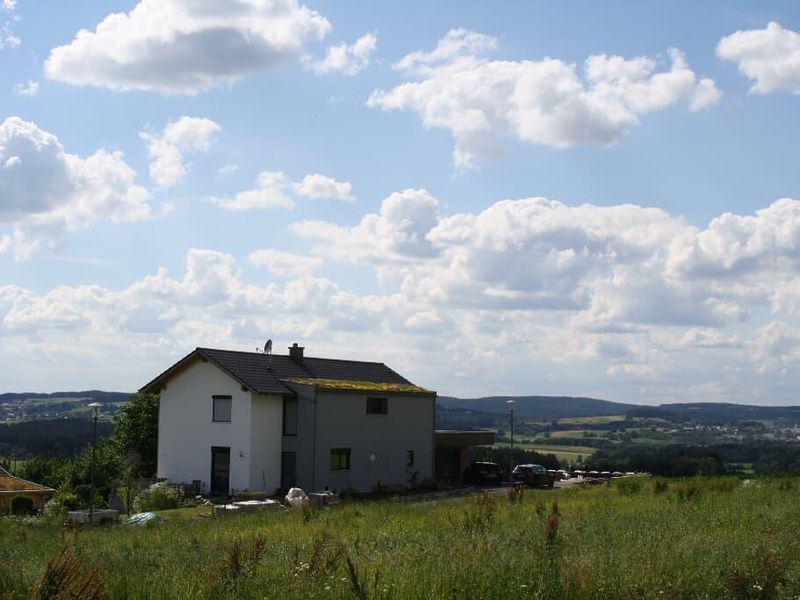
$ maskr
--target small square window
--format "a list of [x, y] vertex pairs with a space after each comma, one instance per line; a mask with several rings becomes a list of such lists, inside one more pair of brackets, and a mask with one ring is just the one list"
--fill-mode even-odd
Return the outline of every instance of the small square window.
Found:
[[232, 404], [232, 396], [213, 395], [213, 422], [231, 422]]
[[413, 467], [414, 465], [414, 451], [412, 450], [408, 450], [406, 456], [406, 466], [409, 467]]
[[350, 463], [351, 449], [347, 448], [333, 448], [330, 453], [330, 466], [331, 470], [350, 470]]
[[388, 412], [388, 398], [367, 397], [366, 412], [368, 414], [379, 414], [386, 415]]

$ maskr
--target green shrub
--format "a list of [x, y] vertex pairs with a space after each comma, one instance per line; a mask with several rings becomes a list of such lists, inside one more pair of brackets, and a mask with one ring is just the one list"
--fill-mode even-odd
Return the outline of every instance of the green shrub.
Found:
[[51, 520], [56, 520], [63, 519], [69, 511], [77, 510], [79, 505], [78, 498], [74, 491], [68, 489], [64, 489], [58, 491], [46, 504], [44, 508], [44, 513], [47, 518]]
[[727, 477], [729, 478], [719, 478], [710, 480], [707, 485], [708, 489], [717, 492], [731, 492], [738, 487], [739, 487], [740, 483], [738, 479]]
[[155, 511], [160, 510], [173, 509], [178, 507], [180, 498], [177, 490], [165, 482], [159, 482], [152, 485], [138, 495], [134, 501], [134, 510], [138, 512]]
[[688, 501], [699, 498], [701, 491], [699, 485], [693, 481], [691, 482], [687, 482], [676, 485], [674, 489], [677, 498], [682, 501]]
[[19, 495], [12, 497], [10, 504], [10, 513], [14, 515], [18, 515], [22, 516], [27, 515], [33, 515], [37, 513], [35, 506], [34, 501], [31, 497], [24, 495]]
[[669, 487], [669, 483], [666, 479], [662, 478], [657, 478], [652, 481], [652, 485], [653, 491], [656, 494], [662, 493], [667, 491]]
[[615, 486], [621, 494], [630, 495], [639, 493], [642, 488], [642, 483], [641, 478], [635, 477], [627, 477], [625, 478], [619, 479], [615, 482]]

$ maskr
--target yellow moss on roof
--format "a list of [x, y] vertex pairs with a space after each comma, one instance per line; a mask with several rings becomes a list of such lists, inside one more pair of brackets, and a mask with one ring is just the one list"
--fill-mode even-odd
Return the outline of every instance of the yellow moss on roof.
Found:
[[342, 380], [315, 378], [287, 378], [282, 381], [299, 384], [316, 386], [317, 388], [325, 390], [333, 390], [367, 392], [388, 392], [418, 394], [432, 394], [433, 392], [422, 387], [411, 384], [391, 383], [380, 383], [364, 381]]

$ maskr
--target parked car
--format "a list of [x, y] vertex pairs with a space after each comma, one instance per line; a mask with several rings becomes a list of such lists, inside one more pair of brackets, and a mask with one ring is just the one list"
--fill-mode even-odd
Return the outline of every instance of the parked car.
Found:
[[469, 484], [475, 484], [498, 485], [503, 481], [503, 470], [498, 464], [491, 462], [472, 462], [463, 473], [463, 482]]
[[535, 464], [524, 464], [515, 466], [512, 472], [512, 480], [516, 483], [522, 483], [526, 485], [548, 487], [553, 488], [555, 480], [554, 475], [549, 473], [545, 467]]

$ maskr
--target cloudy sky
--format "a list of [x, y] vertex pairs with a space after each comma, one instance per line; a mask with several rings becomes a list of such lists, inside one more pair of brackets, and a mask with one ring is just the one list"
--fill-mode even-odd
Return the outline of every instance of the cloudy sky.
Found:
[[134, 390], [197, 345], [253, 350], [272, 337], [278, 352], [297, 340], [309, 355], [384, 361], [417, 383], [449, 395], [526, 394], [586, 395], [647, 404], [678, 401], [726, 401], [771, 404], [800, 404], [800, 6], [795, 2], [464, 2], [373, 3], [278, 0], [0, 0], [0, 391]]

